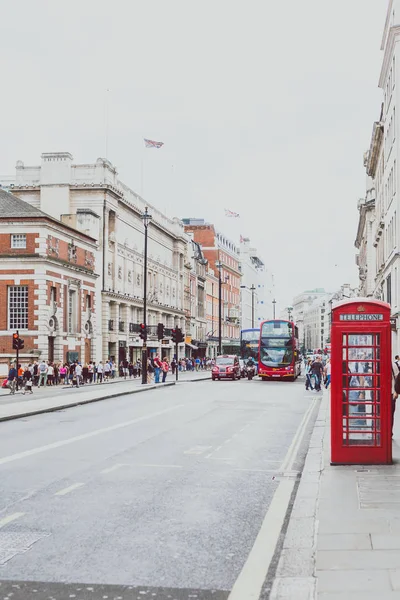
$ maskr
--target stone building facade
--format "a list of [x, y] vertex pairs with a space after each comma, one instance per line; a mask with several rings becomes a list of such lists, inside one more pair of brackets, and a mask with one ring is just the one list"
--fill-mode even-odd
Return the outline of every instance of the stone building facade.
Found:
[[[147, 205], [152, 218], [148, 228], [147, 321], [149, 328], [148, 347], [151, 353], [158, 351], [171, 358], [174, 350], [169, 334], [172, 327], [179, 326], [185, 332], [184, 289], [184, 265], [188, 242], [181, 222], [177, 219], [170, 219], [145, 201], [120, 181], [115, 167], [107, 160], [100, 158], [93, 164], [74, 164], [71, 153], [59, 153], [43, 154], [40, 166], [29, 167], [18, 161], [13, 193], [33, 206], [98, 240], [98, 248], [95, 253], [96, 268], [99, 274], [95, 286], [97, 323], [94, 333], [94, 357], [98, 360], [112, 357], [118, 361], [125, 357], [133, 359], [141, 355], [142, 342], [139, 337], [139, 326], [143, 319], [143, 267], [144, 227], [141, 217]], [[157, 325], [160, 321], [165, 325], [167, 336], [162, 343], [157, 340]], [[182, 356], [185, 348], [183, 344], [179, 351]]]
[[58, 220], [7, 192], [0, 190], [0, 375], [4, 375], [16, 352], [12, 349], [12, 335], [17, 329], [24, 340], [24, 348], [21, 352], [21, 363], [41, 359], [63, 362], [77, 358], [82, 361], [87, 362], [95, 358], [96, 306], [95, 288], [97, 277], [95, 270], [96, 241], [91, 237], [66, 225]]

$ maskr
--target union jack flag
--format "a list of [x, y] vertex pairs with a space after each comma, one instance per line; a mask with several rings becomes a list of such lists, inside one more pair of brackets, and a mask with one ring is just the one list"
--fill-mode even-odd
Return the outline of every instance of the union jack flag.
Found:
[[225, 216], [228, 217], [232, 217], [236, 218], [241, 216], [237, 213], [227, 209], [225, 209]]
[[157, 148], [157, 149], [161, 148], [164, 144], [163, 142], [159, 142], [147, 139], [144, 138], [145, 146], [147, 148]]

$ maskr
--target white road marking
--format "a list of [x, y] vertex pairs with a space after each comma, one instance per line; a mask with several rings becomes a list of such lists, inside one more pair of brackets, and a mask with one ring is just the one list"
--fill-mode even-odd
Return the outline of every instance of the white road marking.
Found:
[[181, 465], [159, 464], [134, 464], [133, 466], [141, 468], [170, 468], [181, 469], [184, 467]]
[[0, 465], [1, 465], [28, 457], [34, 455], [71, 444], [75, 442], [83, 440], [116, 430], [163, 415], [183, 407], [185, 405], [181, 404], [166, 409], [127, 421], [111, 426], [93, 431], [77, 436], [71, 438], [35, 448], [5, 457], [0, 458]]
[[184, 451], [184, 454], [199, 455], [203, 454], [205, 452], [211, 448], [213, 447], [211, 446], [196, 446]]
[[236, 581], [227, 600], [254, 600], [258, 599], [270, 565], [281, 530], [295, 482], [294, 480], [285, 480], [280, 482], [270, 505], [252, 549], [240, 574]]
[[81, 487], [85, 485], [84, 483], [76, 483], [55, 493], [54, 495], [57, 496], [63, 496], [68, 494], [76, 489]]
[[283, 461], [279, 470], [282, 472], [288, 471], [292, 471], [293, 464], [295, 460], [304, 435], [306, 429], [317, 401], [317, 398], [314, 398], [310, 404], [302, 419], [285, 457]]
[[0, 528], [3, 527], [8, 524], [23, 516], [24, 516], [25, 513], [14, 513], [0, 520]]
[[123, 467], [129, 465], [123, 464], [115, 464], [114, 466], [107, 468], [101, 471], [102, 474], [105, 474], [110, 473]]
[[214, 450], [205, 457], [207, 459], [211, 458], [213, 454], [219, 451], [222, 447], [222, 445], [219, 446], [214, 449], [216, 450]]

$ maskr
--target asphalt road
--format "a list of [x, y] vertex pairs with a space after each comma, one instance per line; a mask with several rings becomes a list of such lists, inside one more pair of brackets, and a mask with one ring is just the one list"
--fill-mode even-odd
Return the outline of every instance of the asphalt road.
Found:
[[[247, 381], [203, 382], [183, 384], [160, 391], [134, 395], [0, 424], [0, 597], [19, 600], [32, 598], [62, 600], [146, 598], [169, 599], [225, 600], [248, 558], [284, 469], [288, 467], [287, 453], [302, 420], [313, 399], [302, 383]], [[305, 438], [298, 454], [290, 468], [300, 471], [307, 444]]]

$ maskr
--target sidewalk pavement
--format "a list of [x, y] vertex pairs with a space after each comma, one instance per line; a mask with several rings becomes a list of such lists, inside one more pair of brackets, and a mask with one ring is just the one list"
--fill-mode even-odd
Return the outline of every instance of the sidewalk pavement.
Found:
[[[134, 393], [139, 393], [171, 386], [176, 384], [175, 375], [169, 374], [166, 383], [142, 385], [140, 378], [130, 380], [121, 378], [100, 384], [87, 384], [78, 388], [70, 386], [48, 386], [39, 388], [33, 387], [33, 393], [24, 395], [19, 391], [12, 396], [8, 390], [2, 390], [0, 394], [0, 421], [10, 420], [38, 414], [60, 410], [80, 405], [118, 397]], [[200, 372], [180, 372], [178, 385], [198, 381], [211, 380], [211, 373], [206, 371]]]
[[325, 392], [312, 436], [303, 472], [283, 543], [283, 550], [278, 566], [270, 600], [400, 600], [400, 414], [395, 425], [393, 445], [394, 464], [389, 466], [370, 466], [366, 465], [330, 466], [330, 419], [329, 394]]

